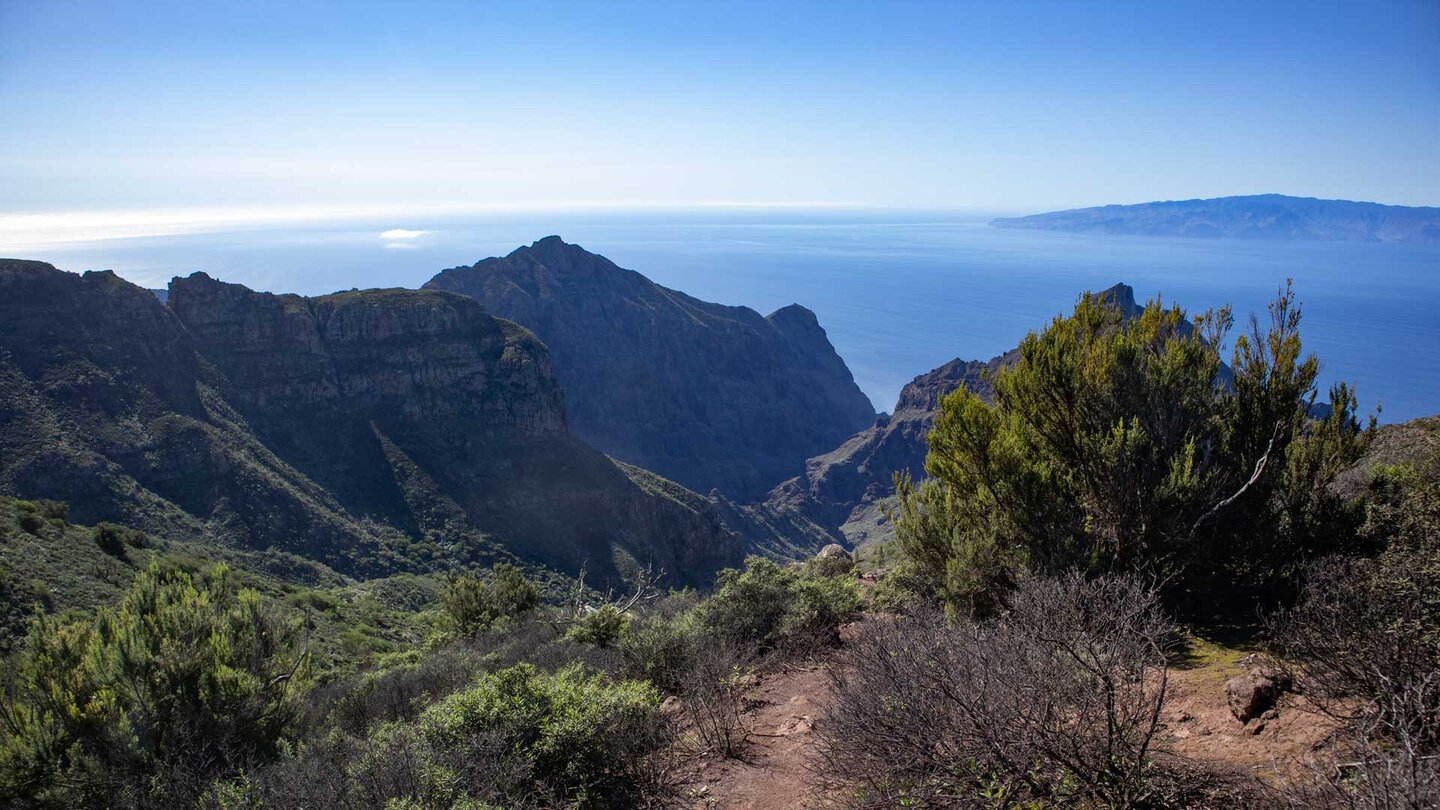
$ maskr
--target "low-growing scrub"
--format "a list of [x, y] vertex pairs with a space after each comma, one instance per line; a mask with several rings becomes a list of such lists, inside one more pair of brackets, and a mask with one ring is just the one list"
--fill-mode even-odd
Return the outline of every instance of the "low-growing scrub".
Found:
[[499, 563], [484, 580], [471, 574], [452, 576], [442, 596], [444, 607], [459, 634], [470, 636], [489, 629], [498, 621], [515, 619], [530, 613], [541, 603], [541, 588], [526, 576], [520, 568], [508, 563]]
[[1347, 735], [1340, 742], [1348, 765], [1319, 775], [1319, 787], [1304, 794], [1310, 806], [1353, 807], [1424, 807], [1440, 805], [1440, 455], [1418, 465], [1382, 470], [1373, 481], [1362, 536], [1384, 549], [1376, 557], [1336, 557], [1310, 566], [1302, 596], [1294, 608], [1280, 613], [1271, 624], [1277, 650], [1300, 689], [1323, 711], [1341, 720]]
[[1075, 573], [1054, 579], [1032, 579], [1021, 585], [996, 619], [949, 623], [938, 613], [878, 622], [833, 667], [834, 702], [824, 724], [817, 727], [822, 743], [818, 765], [840, 795], [850, 796], [852, 807], [1181, 807], [1199, 803], [1221, 788], [1216, 778], [1164, 760], [1154, 748], [1166, 690], [1166, 661], [1175, 628], [1162, 610], [1155, 589], [1134, 577], [1108, 577], [1089, 581]]
[[383, 722], [361, 736], [337, 731], [311, 742], [272, 765], [214, 787], [209, 804], [222, 808], [350, 808], [370, 810], [398, 807], [449, 808], [633, 808], [661, 794], [666, 786], [656, 757], [668, 737], [657, 690], [641, 681], [614, 681], [573, 667], [548, 675], [526, 664], [478, 676], [471, 685], [429, 706], [411, 721]]

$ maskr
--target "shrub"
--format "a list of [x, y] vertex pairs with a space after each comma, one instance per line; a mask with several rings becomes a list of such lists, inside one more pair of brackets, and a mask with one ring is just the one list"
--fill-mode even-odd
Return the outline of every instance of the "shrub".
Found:
[[412, 719], [378, 723], [361, 735], [336, 730], [316, 738], [273, 764], [216, 787], [208, 800], [216, 807], [282, 810], [321, 807], [364, 809], [402, 807], [443, 808], [632, 808], [659, 796], [665, 786], [655, 765], [657, 753], [666, 740], [666, 726], [654, 687], [634, 681], [616, 681], [572, 667], [555, 674], [544, 674], [528, 664], [478, 676], [471, 685], [434, 703]]
[[826, 547], [816, 556], [806, 561], [804, 565], [804, 572], [810, 575], [822, 577], [837, 577], [851, 575], [855, 568], [855, 559], [839, 545], [835, 544]]
[[91, 623], [62, 624], [49, 618], [37, 619], [0, 710], [0, 723], [7, 732], [0, 746], [0, 795], [42, 804], [124, 807], [187, 806], [213, 776], [272, 758], [281, 734], [293, 717], [295, 693], [308, 656], [293, 647], [297, 628], [278, 617], [254, 591], [236, 588], [223, 565], [201, 578], [154, 563], [135, 581], [117, 609], [102, 608]]
[[834, 640], [839, 626], [857, 612], [863, 603], [854, 579], [808, 575], [781, 566], [773, 561], [753, 556], [747, 559], [745, 570], [729, 569], [719, 572], [717, 592], [697, 609], [697, 617], [703, 630], [735, 645], [766, 651], [786, 646], [799, 647]]
[[948, 608], [969, 616], [984, 617], [994, 613], [1024, 571], [1027, 561], [1023, 550], [1003, 541], [973, 516], [966, 514], [964, 499], [957, 497], [954, 488], [938, 479], [927, 479], [917, 487], [904, 471], [895, 477], [897, 508], [890, 514], [903, 560], [879, 597], [900, 604], [919, 598], [925, 601], [942, 600]]
[[682, 703], [691, 727], [706, 750], [728, 757], [740, 756], [751, 732], [744, 722], [745, 696], [755, 684], [752, 656], [731, 643], [713, 639], [691, 651], [681, 691]]
[[13, 502], [17, 512], [17, 520], [21, 529], [31, 534], [37, 534], [47, 521], [53, 521], [63, 524], [68, 520], [68, 504], [64, 502], [44, 500], [39, 501], [17, 500]]
[[[659, 695], [648, 685], [631, 681], [612, 683], [599, 676], [587, 676], [575, 667], [550, 676], [538, 674], [532, 667], [523, 665], [481, 677], [471, 688], [447, 698], [424, 712], [417, 725], [423, 741], [445, 763], [460, 763], [477, 758], [471, 748], [477, 744], [524, 764], [527, 780], [580, 807], [631, 807], [639, 801], [646, 785], [645, 760], [663, 741], [663, 719], [658, 711]], [[504, 802], [511, 797], [488, 797], [481, 792], [487, 785], [475, 785], [471, 797]]]
[[1439, 454], [1415, 466], [1381, 471], [1372, 484], [1362, 535], [1383, 550], [1376, 558], [1332, 558], [1311, 566], [1299, 603], [1272, 621], [1272, 632], [1281, 658], [1300, 663], [1292, 674], [1301, 689], [1324, 711], [1343, 721], [1349, 733], [1349, 757], [1358, 763], [1340, 778], [1328, 778], [1322, 795], [1310, 800], [1335, 806], [1427, 806], [1440, 798], [1440, 458]]
[[670, 617], [652, 614], [635, 618], [629, 624], [618, 645], [622, 658], [623, 670], [628, 677], [649, 681], [666, 694], [679, 694], [686, 684], [696, 650], [703, 643], [697, 638], [694, 623], [682, 617]]
[[578, 617], [566, 632], [565, 637], [568, 641], [604, 648], [611, 647], [619, 640], [629, 623], [629, 617], [614, 605], [604, 604]]
[[1154, 301], [1130, 318], [1114, 301], [1086, 293], [1072, 313], [1022, 341], [1017, 362], [995, 375], [993, 406], [962, 387], [945, 398], [930, 437], [926, 468], [935, 483], [902, 491], [896, 528], [901, 547], [933, 578], [933, 586], [953, 609], [981, 614], [995, 607], [1023, 568], [1043, 573], [1148, 571], [1183, 575], [1184, 584], [1265, 586], [1292, 573], [1297, 559], [1316, 553], [1318, 521], [1306, 517], [1313, 508], [1334, 503], [1323, 495], [1330, 478], [1360, 454], [1366, 435], [1355, 420], [1353, 392], [1341, 385], [1332, 390], [1330, 417], [1317, 427], [1309, 419], [1318, 360], [1301, 354], [1299, 306], [1287, 286], [1272, 304], [1267, 328], [1252, 318], [1250, 330], [1236, 339], [1228, 376], [1219, 355], [1232, 320], [1228, 310], [1205, 313], [1192, 324], [1180, 309]]
[[872, 608], [881, 613], [908, 614], [918, 609], [922, 610], [937, 603], [938, 595], [933, 579], [915, 562], [906, 559], [886, 573], [875, 585], [868, 594]]
[[1088, 581], [1075, 573], [1056, 579], [1031, 579], [1020, 586], [1002, 615], [987, 622], [948, 624], [937, 613], [875, 623], [832, 670], [834, 706], [817, 732], [821, 740], [818, 767], [857, 806], [1075, 806], [1120, 807], [1188, 806], [1199, 799], [1200, 783], [1154, 752], [1156, 725], [1164, 702], [1167, 647], [1175, 629], [1162, 612], [1155, 590], [1133, 578], [1109, 577]]
[[9, 569], [0, 566], [0, 655], [8, 654], [12, 648], [23, 641], [29, 629], [29, 622], [37, 612], [44, 612], [53, 608], [54, 601], [48, 586], [38, 579], [22, 579]]
[[839, 641], [838, 629], [861, 609], [863, 603], [857, 584], [849, 576], [805, 575], [796, 578], [791, 587], [792, 599], [785, 612], [780, 632], [790, 645], [804, 647], [833, 644]]
[[97, 545], [103, 553], [118, 559], [124, 559], [127, 545], [126, 538], [130, 531], [123, 527], [108, 523], [100, 523], [95, 526], [92, 536]]
[[489, 577], [483, 580], [468, 574], [452, 576], [442, 595], [442, 604], [461, 635], [472, 636], [489, 629], [499, 620], [519, 618], [534, 610], [540, 604], [541, 594], [540, 586], [528, 579], [519, 567], [506, 563], [499, 563], [492, 571]]

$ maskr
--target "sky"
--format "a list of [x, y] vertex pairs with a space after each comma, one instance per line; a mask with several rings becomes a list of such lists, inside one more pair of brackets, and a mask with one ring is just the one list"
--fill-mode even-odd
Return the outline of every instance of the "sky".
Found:
[[0, 218], [11, 227], [152, 216], [301, 216], [348, 211], [744, 206], [851, 206], [1028, 212], [1109, 203], [1270, 192], [1440, 206], [1440, 0], [1127, 2], [577, 2], [91, 2], [0, 0]]

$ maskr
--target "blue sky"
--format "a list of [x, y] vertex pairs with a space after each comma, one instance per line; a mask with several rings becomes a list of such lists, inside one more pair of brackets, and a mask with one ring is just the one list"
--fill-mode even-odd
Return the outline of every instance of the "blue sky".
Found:
[[0, 0], [0, 214], [109, 209], [590, 206], [820, 204], [1031, 211], [1105, 203], [1266, 192], [1440, 206], [1440, 2], [1327, 2], [923, 3], [765, 2], [559, 3], [87, 2]]

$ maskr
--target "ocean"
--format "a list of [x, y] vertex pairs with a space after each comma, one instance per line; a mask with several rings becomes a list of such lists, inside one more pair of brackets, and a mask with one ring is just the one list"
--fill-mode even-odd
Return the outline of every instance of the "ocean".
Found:
[[141, 286], [163, 287], [171, 277], [197, 271], [262, 290], [318, 294], [357, 287], [417, 287], [443, 268], [467, 264], [555, 234], [697, 298], [769, 311], [794, 302], [813, 309], [858, 382], [879, 410], [889, 410], [906, 381], [953, 358], [989, 359], [1073, 305], [1080, 292], [1127, 282], [1141, 299], [1159, 296], [1192, 312], [1230, 303], [1240, 329], [1251, 311], [1261, 315], [1278, 288], [1291, 278], [1304, 307], [1303, 342], [1322, 360], [1321, 385], [1342, 379], [1357, 385], [1363, 406], [1388, 423], [1440, 412], [1440, 245], [1258, 241], [1099, 236], [990, 228], [981, 213], [714, 210], [710, 211], [432, 216], [237, 228], [196, 233], [52, 244], [26, 249], [17, 258], [41, 259], [71, 271], [110, 269]]

